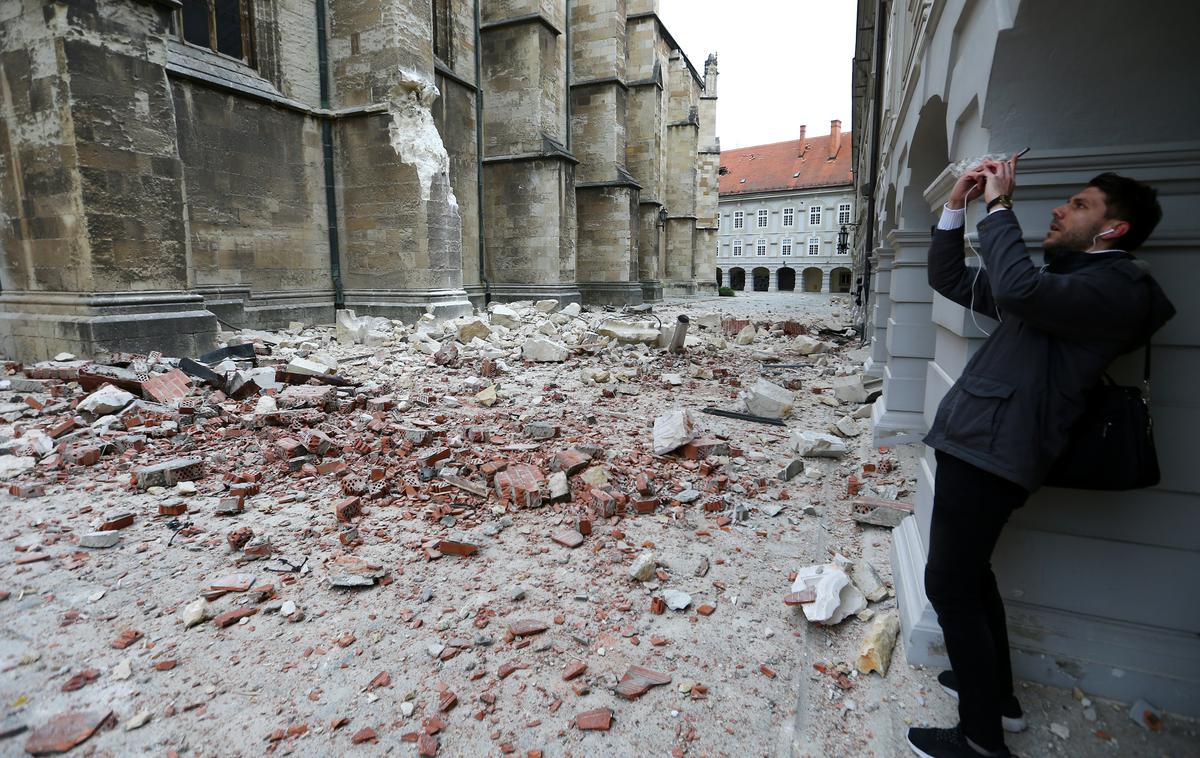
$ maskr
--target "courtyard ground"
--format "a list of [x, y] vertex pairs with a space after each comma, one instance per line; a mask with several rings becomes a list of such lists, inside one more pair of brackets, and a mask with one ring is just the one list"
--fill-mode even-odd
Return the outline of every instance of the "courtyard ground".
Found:
[[[518, 307], [483, 320], [487, 334], [451, 325], [364, 325], [361, 332], [295, 328], [291, 333], [241, 335], [260, 344], [258, 365], [294, 369], [323, 361], [349, 383], [322, 378], [236, 399], [198, 383], [103, 415], [79, 412], [83, 391], [63, 360], [61, 374], [12, 369], [13, 378], [49, 376], [5, 389], [0, 440], [14, 460], [0, 533], [0, 755], [57, 747], [97, 756], [153, 755], [730, 756], [904, 756], [907, 726], [954, 723], [954, 703], [936, 687], [935, 672], [907, 666], [900, 646], [886, 675], [856, 671], [860, 642], [873, 623], [895, 610], [888, 561], [891, 531], [852, 519], [866, 498], [912, 502], [917, 454], [913, 446], [875, 450], [862, 404], [835, 396], [834, 378], [858, 373], [865, 358], [845, 298], [796, 293], [745, 293], [736, 297], [667, 302], [648, 316], [589, 310], [575, 316]], [[1196, 724], [1168, 715], [1162, 732], [1148, 732], [1128, 719], [1126, 704], [1081, 702], [1069, 691], [1023, 683], [1019, 691], [1031, 728], [1008, 742], [1020, 756], [1195, 756]], [[865, 612], [828, 627], [808, 622], [799, 606], [785, 605], [793, 571], [839, 559], [875, 569], [885, 588]], [[703, 407], [745, 411], [740, 398], [761, 377], [794, 391], [794, 407], [781, 426], [704, 414]], [[686, 354], [600, 334], [609, 317], [674, 324], [678, 313], [692, 317]], [[653, 452], [654, 420], [676, 407], [689, 410], [693, 443], [664, 455]], [[803, 458], [785, 481], [798, 430], [828, 432], [840, 422], [845, 455]], [[203, 462], [177, 484], [145, 469], [187, 457]], [[175, 367], [133, 356], [128, 365], [161, 379]], [[567, 497], [554, 497], [554, 471], [567, 474]], [[31, 454], [32, 439], [43, 433], [55, 444]], [[638, 559], [652, 564], [639, 581], [629, 575]], [[561, 360], [523, 361], [553, 347]], [[231, 361], [218, 371], [245, 371], [245, 362]]]

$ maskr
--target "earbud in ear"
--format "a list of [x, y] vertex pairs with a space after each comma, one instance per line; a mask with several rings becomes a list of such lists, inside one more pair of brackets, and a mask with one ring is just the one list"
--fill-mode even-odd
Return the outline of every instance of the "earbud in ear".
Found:
[[1108, 235], [1116, 231], [1115, 228], [1111, 228], [1104, 230], [1100, 233], [1099, 233], [1098, 237], [1104, 238]]

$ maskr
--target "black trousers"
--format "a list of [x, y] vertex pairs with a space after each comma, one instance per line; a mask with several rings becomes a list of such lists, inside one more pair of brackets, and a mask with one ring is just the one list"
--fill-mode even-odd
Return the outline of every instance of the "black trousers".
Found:
[[937, 450], [936, 485], [930, 533], [930, 546], [925, 572], [925, 588], [943, 630], [945, 645], [958, 684], [960, 726], [968, 737], [985, 749], [996, 750], [1004, 743], [1001, 722], [1002, 707], [1014, 693], [1004, 607], [990, 563], [994, 546], [1012, 511], [1024, 504], [1030, 494], [1018, 485]]

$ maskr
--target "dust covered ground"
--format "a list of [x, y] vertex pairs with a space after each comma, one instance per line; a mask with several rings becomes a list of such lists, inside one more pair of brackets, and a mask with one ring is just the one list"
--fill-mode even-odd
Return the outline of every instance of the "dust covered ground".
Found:
[[[12, 494], [0, 495], [7, 518], [0, 532], [1, 755], [76, 745], [72, 754], [564, 756], [890, 756], [907, 754], [903, 734], [909, 724], [951, 725], [955, 708], [927, 672], [906, 665], [900, 647], [886, 677], [854, 668], [864, 634], [896, 607], [890, 588], [890, 530], [853, 521], [865, 497], [910, 503], [915, 490], [915, 449], [872, 450], [864, 403], [835, 397], [834, 378], [858, 374], [867, 352], [849, 332], [849, 306], [826, 295], [779, 293], [668, 303], [646, 316], [587, 309], [577, 315], [519, 306], [472, 321], [407, 326], [363, 320], [329, 328], [229, 335], [231, 343], [258, 342], [254, 363], [280, 374], [253, 373], [247, 360], [212, 361], [222, 390], [201, 382], [163, 389], [177, 362], [115, 355], [120, 368], [161, 380], [121, 409], [96, 414], [78, 409], [85, 392], [64, 359], [58, 376], [10, 367], [10, 379], [32, 377], [3, 390], [0, 432]], [[1195, 724], [1168, 716], [1164, 732], [1145, 732], [1116, 704], [1079, 702], [1068, 690], [1022, 686], [1030, 730], [1008, 741], [1018, 755], [1186, 756], [1196, 743]], [[795, 570], [840, 559], [874, 569], [884, 586], [864, 611], [832, 626], [815, 625], [785, 600]], [[746, 411], [741, 398], [761, 377], [790, 391], [794, 407], [780, 426], [703, 414], [703, 407]], [[690, 414], [692, 443], [664, 455], [653, 452], [655, 419], [677, 407]], [[686, 353], [674, 356], [645, 335], [683, 312], [692, 318]], [[798, 457], [793, 436], [804, 430], [834, 434], [848, 450], [838, 457]], [[163, 482], [145, 468], [190, 457], [202, 461], [182, 482]], [[112, 547], [88, 548], [78, 543], [107, 520], [114, 533]], [[600, 327], [613, 318], [642, 323], [613, 338]], [[304, 369], [318, 377], [302, 385], [273, 380]], [[652, 564], [641, 581], [629, 575], [637, 560]]]

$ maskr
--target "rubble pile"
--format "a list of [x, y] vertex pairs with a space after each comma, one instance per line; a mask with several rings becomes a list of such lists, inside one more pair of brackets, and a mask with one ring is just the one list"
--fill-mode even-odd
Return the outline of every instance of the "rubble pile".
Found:
[[[670, 693], [700, 707], [715, 697], [748, 697], [728, 683], [753, 673], [763, 688], [788, 686], [774, 672], [797, 655], [785, 650], [729, 672], [682, 642], [689, 634], [717, 635], [769, 612], [796, 629], [860, 619], [832, 681], [844, 691], [875, 604], [891, 609], [893, 595], [869, 561], [842, 557], [857, 552], [856, 508], [903, 510], [909, 483], [886, 448], [871, 452], [860, 425], [878, 388], [863, 379], [846, 353], [858, 340], [838, 315], [803, 321], [736, 319], [693, 305], [682, 350], [672, 353], [675, 316], [584, 309], [551, 301], [493, 304], [484, 313], [441, 323], [427, 317], [411, 325], [339, 310], [335, 326], [227, 333], [222, 347], [202, 357], [115, 354], [84, 362], [66, 354], [31, 366], [8, 362], [0, 387], [0, 469], [13, 513], [43, 512], [4, 536], [13, 559], [0, 574], [0, 604], [53, 608], [70, 634], [96, 604], [115, 603], [89, 621], [103, 652], [62, 646], [52, 656], [83, 714], [69, 721], [81, 741], [116, 725], [130, 733], [162, 720], [221, 706], [215, 684], [156, 702], [111, 682], [171, 669], [187, 655], [268, 660], [281, 677], [338, 659], [361, 680], [356, 695], [311, 711], [325, 721], [302, 721], [301, 704], [271, 706], [265, 718], [296, 717], [260, 735], [269, 752], [321, 735], [354, 743], [412, 743], [417, 755], [432, 755], [477, 721], [503, 754], [530, 739], [578, 740], [595, 731], [619, 733], [632, 708]], [[886, 673], [896, 635], [889, 621], [871, 626], [857, 671]], [[705, 730], [689, 710], [669, 739], [681, 755]], [[41, 746], [50, 719], [18, 711], [15, 717]], [[798, 547], [765, 568], [757, 549], [794, 538]], [[130, 571], [155, 588], [132, 597], [116, 578]], [[321, 680], [310, 676], [302, 703], [325, 705]], [[66, 590], [71, 582], [104, 586], [95, 601]], [[834, 534], [839, 544], [811, 553], [818, 529]], [[362, 716], [384, 697], [396, 707], [387, 718]], [[124, 651], [104, 678], [89, 664]], [[396, 658], [367, 652], [395, 638]], [[253, 629], [281, 640], [279, 650], [254, 639]], [[90, 699], [99, 677], [111, 691]], [[361, 629], [337, 626], [353, 612]], [[543, 719], [562, 729], [536, 730]]]

